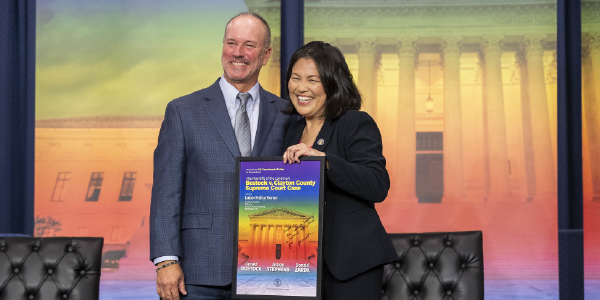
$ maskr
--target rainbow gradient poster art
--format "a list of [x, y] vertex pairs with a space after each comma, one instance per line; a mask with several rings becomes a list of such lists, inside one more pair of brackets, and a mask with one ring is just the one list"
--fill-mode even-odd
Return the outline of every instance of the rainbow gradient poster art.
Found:
[[233, 298], [244, 299], [320, 299], [320, 267], [321, 263], [320, 240], [323, 199], [324, 170], [325, 158], [308, 157], [295, 164], [284, 164], [281, 157], [268, 158], [238, 158], [238, 175], [239, 181], [237, 197], [237, 233], [235, 239], [237, 250], [234, 260]]

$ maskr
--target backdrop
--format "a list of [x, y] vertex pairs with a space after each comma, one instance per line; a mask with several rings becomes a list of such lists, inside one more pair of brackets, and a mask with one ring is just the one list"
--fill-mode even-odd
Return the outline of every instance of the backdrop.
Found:
[[[320, 39], [341, 48], [365, 100], [363, 109], [374, 117], [382, 132], [393, 187], [387, 200], [377, 207], [388, 232], [412, 232], [466, 230], [483, 230], [486, 279], [558, 279], [556, 178], [556, 1], [538, 0], [516, 4], [512, 1], [416, 1], [399, 1], [321, 1], [305, 3], [305, 42]], [[154, 280], [153, 266], [148, 259], [148, 222], [152, 172], [152, 158], [164, 109], [169, 100], [207, 86], [222, 74], [220, 56], [225, 23], [238, 12], [250, 9], [263, 15], [271, 25], [273, 54], [269, 64], [262, 69], [259, 81], [268, 91], [279, 93], [280, 80], [279, 51], [279, 2], [266, 1], [214, 1], [57, 0], [38, 1], [37, 30], [35, 188], [36, 236], [70, 235], [105, 237], [103, 280]], [[596, 199], [600, 166], [593, 167], [599, 154], [597, 117], [598, 103], [593, 87], [596, 83], [591, 66], [584, 71], [584, 146], [584, 183], [586, 199], [586, 262], [588, 279], [598, 275], [599, 257], [591, 249], [598, 246], [598, 227], [591, 216], [599, 214]], [[589, 59], [596, 60], [596, 35], [589, 33]]]
[[600, 14], [600, 2], [594, 1], [582, 3], [582, 93], [582, 139], [584, 214], [584, 248], [585, 278], [589, 280], [600, 279], [600, 230], [600, 181], [600, 90], [596, 89], [600, 84]]

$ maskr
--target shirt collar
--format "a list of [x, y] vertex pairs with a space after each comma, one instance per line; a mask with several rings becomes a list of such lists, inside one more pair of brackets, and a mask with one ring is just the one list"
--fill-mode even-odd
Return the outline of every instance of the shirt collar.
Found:
[[[239, 91], [224, 78], [222, 75], [219, 81], [219, 85], [224, 96], [226, 103], [227, 107], [236, 107], [236, 98], [239, 92]], [[252, 107], [258, 98], [260, 89], [259, 86], [259, 81], [247, 92], [253, 97], [247, 102], [247, 107]]]

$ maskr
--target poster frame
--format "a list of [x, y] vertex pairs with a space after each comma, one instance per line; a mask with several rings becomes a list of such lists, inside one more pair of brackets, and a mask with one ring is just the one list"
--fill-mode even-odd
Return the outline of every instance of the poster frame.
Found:
[[247, 162], [281, 162], [281, 165], [287, 168], [293, 167], [299, 164], [283, 164], [283, 156], [274, 156], [270, 157], [236, 157], [236, 177], [234, 207], [235, 212], [234, 219], [233, 251], [232, 256], [233, 263], [232, 268], [232, 299], [283, 300], [321, 300], [323, 265], [322, 248], [324, 204], [325, 182], [325, 175], [326, 157], [316, 156], [305, 156], [300, 159], [302, 161], [319, 161], [319, 171], [318, 178], [314, 178], [319, 183], [318, 218], [317, 263], [316, 264], [317, 271], [316, 288], [316, 296], [267, 295], [253, 294], [237, 294], [238, 260], [239, 229], [240, 223], [239, 211], [240, 201], [241, 177], [242, 163]]

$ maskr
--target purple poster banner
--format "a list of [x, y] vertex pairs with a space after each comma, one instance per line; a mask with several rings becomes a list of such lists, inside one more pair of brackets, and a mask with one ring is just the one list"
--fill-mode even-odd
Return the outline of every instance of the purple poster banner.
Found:
[[281, 156], [268, 158], [238, 158], [238, 176], [239, 182], [236, 203], [237, 221], [235, 241], [237, 252], [234, 258], [233, 288], [233, 297], [240, 299], [320, 299], [320, 269], [321, 261], [320, 250], [322, 225], [321, 225], [324, 183], [324, 158], [304, 158], [300, 164], [283, 164]]

